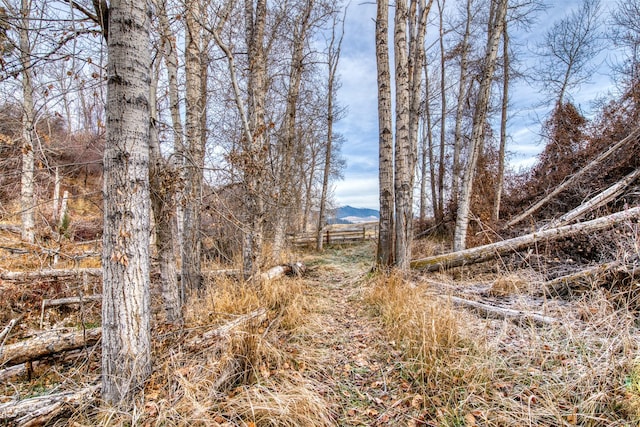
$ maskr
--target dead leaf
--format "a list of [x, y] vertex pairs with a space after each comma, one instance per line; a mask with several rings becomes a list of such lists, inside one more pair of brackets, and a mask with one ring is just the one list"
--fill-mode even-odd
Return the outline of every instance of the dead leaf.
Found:
[[465, 420], [465, 425], [468, 427], [472, 427], [476, 426], [476, 419], [473, 414], [469, 413], [467, 413], [464, 418]]
[[411, 406], [416, 409], [420, 409], [421, 408], [424, 401], [424, 397], [422, 395], [418, 394], [417, 394], [412, 398], [411, 402]]

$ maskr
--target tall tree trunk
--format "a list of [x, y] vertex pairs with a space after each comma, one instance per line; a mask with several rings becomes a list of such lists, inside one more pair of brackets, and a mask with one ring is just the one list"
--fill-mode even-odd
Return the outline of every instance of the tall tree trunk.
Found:
[[425, 60], [424, 68], [425, 78], [425, 105], [426, 135], [428, 151], [429, 171], [431, 199], [435, 217], [435, 210], [437, 209], [438, 201], [436, 183], [436, 176], [435, 165], [434, 148], [432, 126], [432, 121], [430, 103], [429, 101], [431, 96], [430, 93], [431, 92], [428, 71], [428, 65]]
[[132, 406], [132, 395], [142, 388], [151, 371], [150, 307], [149, 284], [149, 233], [150, 229], [149, 182], [149, 90], [150, 72], [149, 17], [146, 3], [132, 0], [112, 0], [109, 16], [108, 60], [107, 131], [104, 158], [104, 184], [103, 285], [102, 320], [103, 324], [102, 349], [102, 395], [107, 403], [127, 408]]
[[[185, 150], [184, 141], [184, 132], [180, 109], [180, 100], [178, 84], [178, 54], [175, 36], [171, 29], [167, 12], [167, 4], [166, 0], [156, 0], [156, 6], [162, 41], [161, 40], [162, 55], [164, 59], [167, 73], [167, 77], [169, 101], [169, 108], [173, 132], [174, 155], [170, 164], [177, 171], [181, 170], [184, 163]], [[181, 201], [182, 197], [181, 191], [176, 191], [173, 195], [173, 205], [176, 211], [174, 213], [176, 218], [171, 222], [175, 222], [175, 231], [174, 241], [178, 248], [182, 248], [183, 209]]]
[[501, 111], [500, 140], [498, 155], [498, 174], [496, 178], [495, 197], [492, 216], [494, 221], [498, 221], [500, 217], [500, 213], [501, 201], [504, 183], [505, 159], [506, 149], [507, 129], [509, 94], [510, 65], [509, 56], [509, 36], [507, 30], [507, 19], [505, 14], [503, 26], [503, 64], [504, 69]]
[[22, 153], [21, 192], [21, 239], [32, 244], [35, 240], [35, 210], [34, 187], [35, 181], [34, 177], [35, 161], [34, 145], [35, 141], [35, 115], [33, 93], [33, 75], [31, 59], [31, 47], [29, 37], [31, 6], [30, 0], [21, 0], [21, 14], [22, 21], [19, 33], [20, 59], [22, 70], [23, 111], [22, 120], [22, 134], [23, 138]]
[[391, 86], [389, 60], [388, 27], [388, 0], [378, 0], [377, 4], [376, 27], [376, 47], [378, 98], [379, 138], [379, 178], [380, 208], [379, 231], [376, 260], [378, 267], [387, 268], [393, 264], [394, 256], [394, 191], [393, 142], [391, 108]]
[[474, 114], [473, 125], [469, 155], [462, 185], [458, 207], [454, 237], [454, 251], [459, 251], [465, 249], [470, 210], [471, 197], [473, 190], [473, 182], [478, 159], [483, 146], [484, 130], [490, 99], [491, 85], [494, 74], [499, 43], [502, 34], [505, 14], [507, 9], [508, 0], [492, 0], [492, 16], [485, 57], [483, 64], [483, 72]]
[[[413, 236], [413, 192], [417, 154], [417, 145], [422, 67], [427, 16], [432, 0], [426, 5], [424, 0], [411, 0], [409, 12], [405, 0], [398, 0], [396, 4], [394, 27], [394, 33], [396, 80], [396, 130], [395, 153], [395, 179], [394, 183], [396, 220], [395, 225], [395, 265], [403, 270], [408, 269], [411, 258], [411, 244]], [[407, 37], [407, 21], [409, 21], [409, 37]]]
[[296, 140], [297, 122], [297, 108], [304, 67], [304, 48], [307, 42], [307, 36], [309, 28], [311, 15], [314, 5], [314, 0], [306, 0], [302, 11], [294, 24], [292, 56], [290, 67], [289, 82], [283, 127], [285, 132], [281, 149], [281, 167], [279, 173], [277, 208], [278, 213], [275, 224], [273, 248], [273, 256], [277, 261], [285, 244], [286, 229], [293, 216], [291, 204], [293, 200], [292, 191], [294, 184], [293, 160]]
[[472, 0], [466, 0], [466, 12], [465, 31], [463, 37], [460, 58], [460, 69], [457, 101], [455, 123], [453, 156], [452, 173], [451, 200], [454, 206], [457, 206], [459, 193], [459, 189], [461, 162], [460, 158], [463, 144], [462, 137], [462, 124], [464, 109], [464, 105], [467, 98], [468, 65], [469, 45], [469, 41], [471, 30], [471, 23], [472, 19], [471, 4]]
[[[420, 136], [420, 145], [419, 149], [420, 163], [420, 178], [419, 211], [419, 221], [424, 224], [426, 220], [427, 192], [427, 169], [429, 166], [428, 157], [429, 159], [427, 133], [427, 123], [425, 119], [422, 119], [422, 130]], [[425, 101], [425, 109], [428, 109], [428, 103]]]
[[245, 141], [243, 157], [245, 157], [243, 171], [245, 187], [245, 194], [244, 199], [247, 230], [245, 232], [243, 247], [243, 269], [245, 277], [258, 277], [262, 262], [262, 255], [264, 235], [265, 209], [264, 205], [266, 168], [266, 154], [268, 146], [267, 131], [265, 120], [265, 109], [267, 82], [267, 67], [264, 40], [267, 10], [266, 0], [257, 0], [254, 8], [254, 0], [245, 0], [245, 35], [249, 58], [248, 81], [247, 85], [248, 99], [248, 120], [252, 134], [251, 138]]
[[331, 157], [333, 146], [334, 99], [335, 82], [344, 34], [344, 24], [346, 16], [346, 10], [342, 22], [342, 28], [339, 38], [336, 40], [335, 28], [337, 23], [334, 19], [332, 31], [332, 37], [329, 48], [328, 55], [328, 77], [327, 100], [327, 137], [322, 186], [319, 210], [316, 244], [316, 249], [321, 252], [323, 248], [323, 228], [326, 221], [326, 206], [328, 194], [329, 180], [331, 173]]
[[410, 93], [409, 80], [409, 72], [407, 48], [407, 30], [406, 30], [408, 15], [406, 0], [397, 0], [394, 19], [394, 40], [396, 101], [395, 146], [394, 184], [395, 196], [395, 265], [403, 269], [410, 261], [410, 247], [412, 216], [412, 208], [411, 197], [413, 189], [411, 183], [411, 146], [409, 126]]
[[149, 151], [150, 185], [151, 205], [154, 217], [157, 255], [160, 273], [161, 289], [165, 317], [165, 321], [172, 324], [182, 324], [181, 297], [177, 277], [177, 266], [174, 248], [174, 232], [176, 228], [175, 206], [176, 172], [162, 157], [160, 149], [157, 124], [158, 120], [158, 113], [156, 105], [158, 78], [158, 72], [154, 72], [150, 87], [150, 128]]
[[199, 0], [187, 3], [185, 19], [186, 28], [185, 41], [186, 119], [186, 143], [183, 168], [184, 178], [183, 203], [184, 207], [183, 230], [183, 238], [181, 254], [182, 262], [182, 286], [189, 293], [202, 287], [201, 265], [201, 241], [200, 230], [202, 189], [203, 179], [204, 155], [202, 120], [204, 109], [202, 93], [202, 82], [203, 74], [202, 53], [200, 44], [202, 31], [199, 22], [201, 18], [201, 9]]
[[437, 3], [439, 11], [439, 35], [440, 57], [440, 87], [441, 103], [440, 136], [439, 164], [438, 173], [438, 184], [437, 188], [438, 194], [438, 204], [435, 210], [435, 219], [438, 224], [442, 222], [444, 218], [444, 191], [446, 152], [446, 127], [447, 105], [446, 82], [446, 55], [444, 43], [444, 14], [445, 0], [438, 0]]

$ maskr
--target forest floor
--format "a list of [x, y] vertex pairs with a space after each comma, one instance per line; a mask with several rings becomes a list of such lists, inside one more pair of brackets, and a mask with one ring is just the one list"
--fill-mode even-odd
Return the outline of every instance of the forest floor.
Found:
[[[216, 279], [202, 296], [186, 308], [184, 328], [162, 325], [160, 300], [154, 297], [154, 371], [135, 410], [128, 414], [103, 408], [98, 399], [86, 400], [47, 425], [238, 426], [572, 426], [632, 426], [640, 423], [640, 321], [640, 297], [634, 283], [595, 283], [567, 295], [541, 296], [537, 278], [530, 269], [493, 273], [469, 270], [441, 273], [384, 274], [372, 272], [374, 251], [372, 243], [354, 245], [327, 247], [323, 253], [301, 252], [290, 256], [308, 266], [303, 276], [274, 280], [256, 288], [233, 279]], [[27, 283], [0, 282], [0, 289], [7, 303], [0, 306], [0, 327], [22, 313], [22, 323], [11, 331], [6, 346], [45, 330], [93, 328], [99, 325], [99, 302], [82, 307], [41, 308], [41, 300], [100, 292], [99, 281], [85, 277], [81, 280], [31, 280]], [[13, 403], [98, 384], [100, 361], [99, 345], [70, 357], [50, 358], [21, 370], [17, 376], [0, 366], [0, 425], [15, 425], [1, 417]], [[524, 319], [495, 318], [452, 304], [452, 296], [528, 313], [539, 313], [556, 320], [553, 324], [537, 324]], [[193, 345], [209, 331], [264, 308], [268, 315], [204, 345]], [[26, 254], [18, 252], [4, 259], [3, 270], [17, 270]]]
[[422, 396], [403, 376], [401, 353], [385, 334], [379, 320], [373, 317], [372, 307], [366, 302], [366, 293], [369, 289], [368, 277], [372, 267], [371, 246], [363, 245], [328, 250], [321, 258], [311, 261], [311, 271], [304, 279], [314, 300], [316, 309], [308, 332], [301, 336], [298, 344], [302, 349], [315, 350], [314, 368], [306, 372], [328, 387], [337, 424], [347, 426], [406, 425], [416, 425], [425, 421], [421, 418]]

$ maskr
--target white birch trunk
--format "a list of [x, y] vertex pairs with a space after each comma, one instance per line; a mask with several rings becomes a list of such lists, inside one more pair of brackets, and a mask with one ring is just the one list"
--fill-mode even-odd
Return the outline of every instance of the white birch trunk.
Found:
[[[396, 79], [396, 131], [395, 154], [395, 209], [396, 213], [395, 232], [395, 265], [403, 270], [408, 269], [411, 258], [411, 244], [413, 236], [413, 192], [417, 154], [417, 145], [422, 64], [424, 53], [423, 49], [427, 17], [432, 1], [427, 6], [423, 0], [411, 0], [410, 9], [408, 14], [405, 0], [398, 0], [396, 4], [394, 32]], [[407, 35], [407, 21], [409, 21], [409, 39]]]
[[460, 68], [458, 94], [455, 123], [452, 174], [451, 199], [456, 206], [458, 200], [460, 181], [460, 159], [462, 148], [462, 124], [464, 109], [464, 104], [467, 98], [468, 61], [469, 49], [469, 41], [471, 30], [472, 13], [471, 12], [471, 4], [472, 0], [466, 0], [466, 13], [465, 32], [463, 37], [461, 54], [460, 59]]
[[151, 371], [150, 303], [149, 286], [149, 227], [150, 213], [149, 190], [149, 101], [150, 62], [149, 21], [147, 3], [131, 0], [112, 0], [109, 15], [108, 61], [107, 130], [104, 158], [104, 183], [103, 290], [102, 319], [103, 324], [102, 347], [102, 396], [107, 403], [130, 408], [133, 394], [142, 388]]
[[380, 208], [379, 231], [376, 260], [378, 267], [387, 268], [393, 264], [394, 254], [394, 179], [393, 156], [393, 142], [391, 108], [391, 85], [389, 59], [388, 24], [388, 0], [378, 0], [377, 5], [376, 30], [376, 48], [378, 97], [379, 141], [379, 184]]
[[505, 162], [507, 133], [506, 134], [508, 115], [509, 93], [510, 71], [509, 48], [509, 38], [507, 30], [507, 20], [505, 15], [503, 27], [503, 71], [504, 75], [503, 80], [503, 88], [501, 110], [500, 141], [498, 155], [498, 175], [496, 178], [495, 197], [492, 217], [494, 221], [498, 221], [500, 217], [500, 213], [501, 201], [504, 183]]
[[22, 134], [23, 138], [22, 153], [21, 192], [21, 239], [33, 244], [35, 240], [35, 217], [34, 180], [35, 158], [34, 150], [35, 134], [35, 115], [33, 93], [33, 75], [31, 57], [31, 47], [29, 38], [30, 18], [30, 0], [21, 0], [21, 7], [22, 23], [19, 31], [20, 61], [22, 69], [23, 112], [22, 123]]
[[483, 146], [484, 134], [484, 129], [490, 98], [492, 82], [496, 64], [497, 53], [501, 36], [508, 3], [508, 0], [493, 0], [493, 20], [494, 24], [488, 38], [483, 68], [483, 73], [475, 109], [469, 155], [462, 185], [457, 214], [454, 236], [454, 251], [459, 251], [465, 249], [474, 177], [479, 156]]
[[408, 46], [406, 29], [408, 16], [406, 0], [397, 0], [394, 19], [394, 41], [396, 101], [395, 106], [396, 111], [394, 167], [395, 213], [395, 265], [404, 270], [410, 259], [410, 242], [412, 218], [412, 208], [411, 197], [413, 189], [411, 183], [411, 146], [409, 124], [410, 97], [409, 74], [407, 46]]
[[54, 188], [52, 204], [52, 222], [55, 223], [57, 219], [58, 215], [59, 202], [60, 192], [60, 182], [59, 169], [57, 166], [55, 169], [54, 184]]

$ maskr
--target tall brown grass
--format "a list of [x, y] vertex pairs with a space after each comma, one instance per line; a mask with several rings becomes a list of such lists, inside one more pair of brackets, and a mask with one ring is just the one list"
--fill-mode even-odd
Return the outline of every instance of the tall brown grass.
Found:
[[[640, 422], [640, 366], [637, 361], [639, 335], [635, 312], [611, 303], [606, 292], [596, 291], [589, 293], [573, 307], [560, 303], [552, 314], [561, 320], [555, 327], [522, 326], [508, 321], [485, 319], [451, 306], [445, 296], [436, 296], [424, 285], [414, 285], [397, 273], [389, 276], [381, 275], [374, 278], [367, 299], [384, 326], [386, 332], [403, 354], [403, 366], [417, 389], [422, 392], [424, 417], [429, 424], [452, 426], [558, 426], [573, 425], [596, 426], [630, 426]], [[500, 290], [508, 294], [519, 292], [519, 286], [500, 286]], [[590, 314], [586, 321], [579, 320], [579, 312]], [[520, 281], [511, 276], [505, 280], [510, 283]]]

